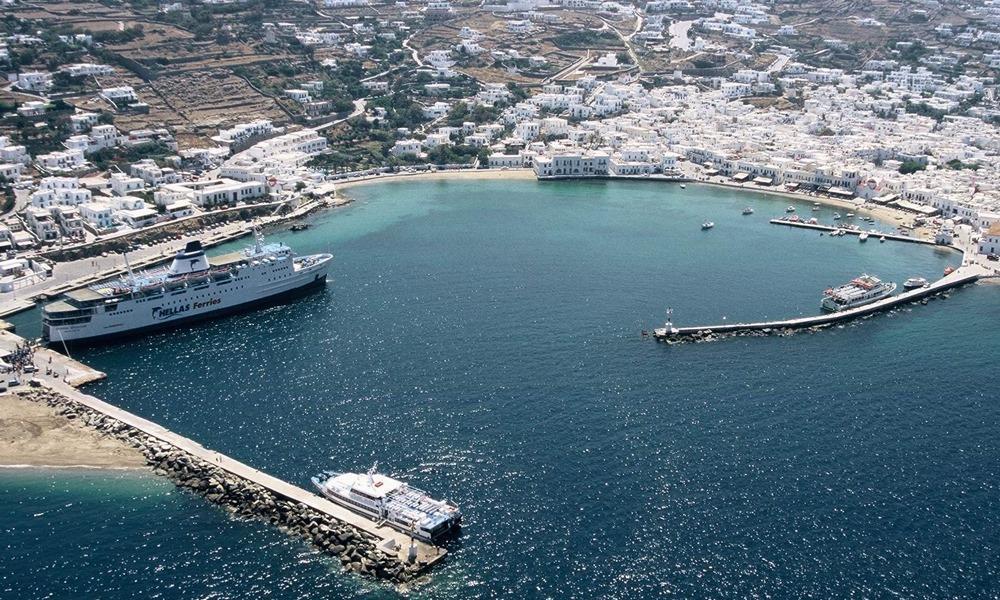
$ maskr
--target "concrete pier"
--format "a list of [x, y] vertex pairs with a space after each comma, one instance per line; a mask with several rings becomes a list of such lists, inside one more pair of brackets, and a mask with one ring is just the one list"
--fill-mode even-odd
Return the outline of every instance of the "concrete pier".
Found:
[[[932, 240], [928, 240], [914, 237], [888, 233], [873, 233], [867, 230], [825, 225], [816, 223], [809, 223], [802, 221], [791, 221], [786, 218], [779, 218], [768, 221], [772, 224], [808, 229], [831, 233], [839, 229], [847, 235], [859, 236], [862, 233], [868, 232], [870, 236], [869, 242], [878, 242], [879, 238], [883, 237], [887, 240], [930, 245], [938, 245]], [[943, 246], [949, 249], [950, 246]]]
[[720, 324], [684, 327], [667, 327], [655, 329], [653, 335], [656, 340], [670, 341], [721, 334], [735, 335], [752, 332], [772, 333], [778, 331], [830, 326], [884, 311], [938, 294], [947, 290], [974, 282], [980, 278], [991, 274], [980, 265], [968, 265], [959, 268], [950, 274], [924, 287], [904, 292], [872, 303], [847, 310], [819, 315], [785, 320], [761, 322]]
[[[106, 433], [113, 433], [142, 449], [160, 475], [175, 467], [184, 473], [174, 478], [180, 486], [183, 478], [199, 482], [227, 477], [252, 490], [267, 491], [253, 499], [254, 506], [266, 504], [270, 514], [240, 513], [272, 520], [307, 537], [325, 552], [339, 554], [345, 567], [362, 573], [405, 582], [443, 559], [447, 553], [444, 548], [420, 541], [387, 526], [382, 525], [304, 489], [270, 475], [167, 429], [160, 425], [82, 392], [74, 386], [105, 376], [103, 374], [52, 350], [39, 347], [34, 357], [38, 372], [24, 377], [25, 392], [34, 389], [51, 391], [61, 398], [60, 405], [76, 414], [84, 410], [91, 419], [99, 417]], [[358, 544], [369, 544], [366, 557], [351, 554], [351, 547], [337, 543], [336, 532], [325, 531], [320, 537], [309, 531], [309, 525], [318, 518], [359, 533]], [[298, 524], [275, 520], [274, 501], [293, 507], [301, 514]], [[13, 334], [0, 331], [0, 348], [24, 342]], [[378, 554], [387, 558], [379, 565], [368, 557]], [[201, 493], [212, 500], [211, 490], [197, 489]]]

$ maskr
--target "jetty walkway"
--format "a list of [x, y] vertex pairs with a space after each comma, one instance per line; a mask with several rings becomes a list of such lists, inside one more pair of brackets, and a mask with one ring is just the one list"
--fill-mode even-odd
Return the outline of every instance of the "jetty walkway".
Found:
[[[887, 240], [897, 241], [928, 245], [937, 245], [935, 241], [920, 238], [895, 234], [878, 232], [878, 234], [868, 230], [850, 228], [825, 225], [816, 223], [810, 223], [803, 221], [792, 221], [785, 218], [776, 218], [769, 221], [771, 224], [808, 229], [831, 233], [838, 230], [842, 231], [848, 235], [858, 236], [863, 233], [867, 233], [876, 241], [883, 237]], [[942, 246], [944, 247], [951, 248], [950, 246]]]
[[658, 328], [653, 331], [654, 338], [658, 340], [677, 340], [714, 334], [736, 334], [757, 331], [767, 334], [775, 331], [822, 327], [849, 321], [929, 297], [953, 288], [961, 286], [992, 275], [990, 271], [980, 265], [969, 264], [958, 269], [925, 287], [915, 289], [868, 304], [851, 309], [814, 316], [775, 321], [743, 323], [735, 323], [682, 327], [674, 327], [670, 324], [662, 328]]
[[[180, 450], [195, 458], [200, 459], [236, 477], [258, 485], [279, 497], [302, 504], [335, 520], [377, 537], [380, 541], [377, 545], [380, 550], [404, 563], [411, 562], [411, 543], [414, 553], [413, 561], [427, 568], [443, 559], [448, 552], [443, 548], [417, 540], [392, 528], [377, 523], [313, 493], [263, 472], [235, 459], [205, 447], [193, 440], [171, 431], [160, 425], [82, 392], [73, 385], [104, 378], [104, 374], [55, 351], [40, 347], [36, 352], [35, 362], [41, 367], [35, 377], [44, 386], [71, 400]], [[3, 332], [0, 336], [0, 347], [24, 341], [14, 334]]]

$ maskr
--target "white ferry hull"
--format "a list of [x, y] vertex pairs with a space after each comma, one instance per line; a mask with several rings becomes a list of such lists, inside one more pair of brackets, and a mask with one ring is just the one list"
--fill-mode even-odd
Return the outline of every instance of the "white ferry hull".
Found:
[[255, 300], [251, 300], [214, 310], [199, 313], [159, 323], [93, 335], [85, 331], [78, 332], [68, 331], [64, 328], [59, 328], [58, 332], [53, 332], [44, 324], [42, 339], [52, 346], [61, 347], [64, 340], [67, 345], [81, 346], [121, 340], [198, 322], [221, 318], [277, 305], [308, 294], [321, 288], [326, 284], [326, 275], [299, 287], [274, 295]]
[[425, 542], [434, 544], [439, 542], [444, 538], [452, 534], [458, 535], [458, 530], [462, 528], [459, 521], [451, 522], [448, 528], [437, 535], [432, 537], [424, 534], [417, 530], [403, 526], [391, 520], [382, 521], [378, 513], [350, 502], [334, 494], [329, 494], [324, 492], [320, 489], [322, 496], [326, 499], [355, 513], [378, 523], [382, 523], [391, 528]]
[[85, 319], [75, 319], [82, 322], [60, 322], [58, 313], [51, 315], [43, 314], [43, 340], [56, 347], [66, 344], [88, 344], [144, 334], [197, 321], [210, 319], [245, 311], [264, 305], [272, 305], [324, 285], [332, 257], [328, 254], [302, 258], [314, 260], [296, 269], [290, 266], [292, 259], [288, 258], [286, 263], [255, 264], [237, 272], [231, 279], [218, 281], [206, 276], [204, 281], [154, 295], [130, 297], [108, 302], [109, 306], [95, 305]]
[[896, 284], [892, 284], [880, 294], [876, 296], [871, 297], [845, 304], [840, 304], [828, 297], [823, 299], [821, 306], [825, 310], [831, 312], [840, 312], [867, 305], [884, 299], [892, 295], [896, 288]]
[[427, 529], [414, 522], [409, 522], [387, 505], [372, 504], [375, 500], [369, 496], [354, 498], [346, 497], [326, 484], [330, 478], [348, 474], [326, 472], [310, 479], [312, 483], [324, 498], [355, 513], [378, 523], [392, 528], [414, 538], [430, 543], [437, 543], [442, 539], [458, 532], [461, 527], [461, 514], [454, 505], [427, 499], [430, 504], [448, 504], [451, 515], [445, 519], [437, 519], [431, 528]]

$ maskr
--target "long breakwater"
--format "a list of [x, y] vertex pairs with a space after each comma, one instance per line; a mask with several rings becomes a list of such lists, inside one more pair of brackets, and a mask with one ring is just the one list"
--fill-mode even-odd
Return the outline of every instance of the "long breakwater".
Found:
[[204, 498], [238, 517], [265, 521], [307, 541], [320, 552], [337, 558], [346, 571], [397, 584], [410, 583], [446, 556], [447, 550], [406, 537], [399, 532], [377, 524], [298, 487], [277, 479], [171, 432], [155, 424], [86, 395], [60, 381], [45, 381], [43, 385], [18, 391], [21, 398], [55, 407], [59, 414], [138, 450], [154, 474], [168, 478], [178, 486]]

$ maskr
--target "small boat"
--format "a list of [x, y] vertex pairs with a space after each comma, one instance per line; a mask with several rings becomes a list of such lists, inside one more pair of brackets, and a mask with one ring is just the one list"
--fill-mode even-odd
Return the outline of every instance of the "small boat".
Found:
[[795, 212], [795, 210], [796, 210], [794, 206], [789, 205], [786, 209], [786, 212], [789, 213]]
[[915, 289], [925, 287], [928, 285], [928, 281], [924, 278], [920, 277], [913, 277], [906, 280], [903, 285], [904, 289]]
[[870, 235], [866, 232], [862, 232], [859, 236], [859, 242], [866, 242], [869, 236]]
[[950, 267], [945, 268], [943, 273], [944, 273], [945, 276], [949, 275], [955, 271], [955, 269], [953, 267], [949, 266]]
[[835, 220], [839, 220], [841, 219], [841, 215], [838, 213], [834, 213], [833, 218]]
[[743, 215], [750, 215], [754, 213], [754, 209], [751, 207], [747, 207], [743, 209], [742, 214]]
[[702, 224], [701, 229], [704, 230], [708, 230], [714, 227], [714, 222], [708, 221], [707, 221]]
[[852, 218], [856, 215], [854, 213], [850, 212], [849, 211], [846, 215], [847, 218]]
[[831, 235], [837, 237], [844, 235], [845, 233], [842, 229], [838, 228], [833, 231]]
[[821, 209], [821, 205], [817, 202], [818, 203], [814, 203], [812, 209], [814, 211], [818, 211]]
[[886, 239], [884, 235], [880, 237], [879, 240], [880, 243], [885, 243]]
[[290, 231], [294, 232], [298, 232], [307, 230], [309, 228], [309, 224], [304, 223], [302, 224], [295, 224], [290, 227]]
[[686, 184], [680, 184], [680, 188], [682, 189], [686, 189]]

